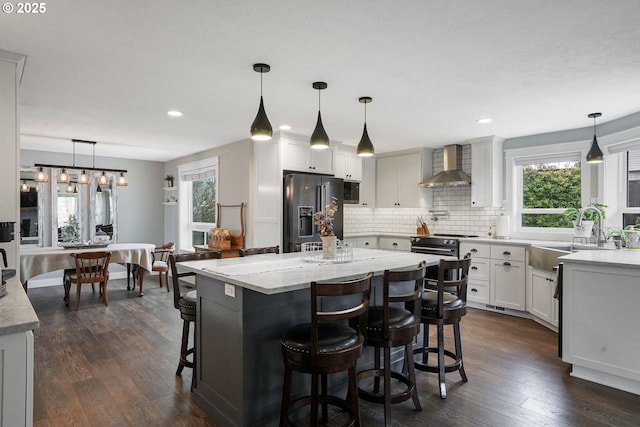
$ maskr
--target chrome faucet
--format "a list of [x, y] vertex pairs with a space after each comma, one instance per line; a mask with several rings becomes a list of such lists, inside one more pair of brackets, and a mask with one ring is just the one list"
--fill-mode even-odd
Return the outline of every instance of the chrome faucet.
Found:
[[580, 210], [578, 218], [576, 222], [576, 226], [581, 227], [582, 225], [583, 216], [586, 211], [591, 210], [595, 211], [598, 217], [597, 226], [597, 231], [596, 229], [597, 236], [596, 243], [597, 247], [603, 247], [606, 239], [605, 240], [604, 232], [602, 226], [602, 214], [601, 210], [593, 206], [588, 206]]

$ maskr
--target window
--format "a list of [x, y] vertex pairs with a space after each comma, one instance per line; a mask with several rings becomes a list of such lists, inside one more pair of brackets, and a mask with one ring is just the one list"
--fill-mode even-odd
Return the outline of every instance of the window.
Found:
[[627, 152], [627, 208], [635, 208], [640, 207], [640, 149], [635, 149]]
[[563, 161], [543, 159], [522, 163], [519, 168], [520, 179], [522, 183], [520, 197], [521, 227], [568, 228], [572, 226], [564, 220], [562, 213], [568, 208], [578, 208], [582, 207], [581, 196], [581, 163], [578, 159], [568, 158]]
[[216, 225], [216, 211], [218, 191], [218, 157], [178, 166], [180, 178], [179, 182], [180, 228], [180, 249], [190, 249], [195, 245], [206, 245], [208, 240], [208, 231]]

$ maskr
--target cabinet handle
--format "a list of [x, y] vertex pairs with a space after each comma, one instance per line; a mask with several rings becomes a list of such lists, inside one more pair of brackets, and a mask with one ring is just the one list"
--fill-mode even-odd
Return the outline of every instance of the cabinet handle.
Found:
[[470, 249], [470, 253], [471, 252], [475, 253], [478, 252], [478, 250], [474, 248]]
[[366, 241], [365, 246], [369, 246], [369, 244], [371, 243], [367, 242]]
[[392, 245], [395, 247], [396, 246], [398, 246], [398, 244], [394, 242]]
[[477, 270], [479, 269], [475, 266], [472, 266], [471, 269], [473, 270]]
[[509, 256], [507, 255], [511, 255], [512, 254], [508, 251], [504, 251], [503, 254], [504, 255]]
[[504, 262], [503, 265], [504, 266], [510, 266], [512, 265], [508, 262]]
[[478, 292], [478, 289], [474, 288], [471, 288], [471, 291], [474, 292]]

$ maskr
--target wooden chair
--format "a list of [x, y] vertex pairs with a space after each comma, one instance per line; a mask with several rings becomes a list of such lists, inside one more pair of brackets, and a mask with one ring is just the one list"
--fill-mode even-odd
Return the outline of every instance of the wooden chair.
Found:
[[[326, 424], [328, 417], [328, 405], [334, 405], [348, 411], [351, 417], [349, 425], [361, 426], [357, 394], [356, 361], [362, 355], [364, 339], [363, 333], [366, 322], [370, 296], [372, 272], [364, 277], [344, 282], [332, 283], [311, 282], [311, 322], [296, 325], [286, 329], [281, 338], [281, 346], [285, 367], [280, 426], [289, 426], [294, 425], [290, 419], [291, 414], [307, 405], [311, 406], [310, 421], [307, 425], [318, 426], [318, 405], [322, 404], [322, 419]], [[348, 370], [349, 384], [346, 400], [328, 394], [327, 375]], [[291, 384], [293, 371], [311, 374], [311, 394], [291, 401]], [[319, 396], [318, 389], [320, 384], [322, 389]]]
[[76, 267], [75, 272], [70, 272], [65, 275], [65, 285], [66, 304], [68, 307], [69, 303], [68, 294], [72, 283], [76, 283], [76, 303], [75, 310], [79, 309], [81, 290], [81, 285], [85, 283], [90, 283], [93, 290], [95, 282], [100, 284], [100, 290], [105, 306], [109, 305], [108, 304], [107, 286], [109, 274], [108, 268], [110, 260], [111, 252], [87, 252], [70, 254], [75, 258]]
[[[176, 375], [181, 375], [184, 367], [188, 367], [192, 368], [192, 378], [191, 391], [196, 386], [197, 382], [196, 360], [197, 352], [197, 337], [194, 332], [194, 345], [190, 350], [188, 347], [189, 334], [191, 322], [196, 322], [197, 290], [192, 290], [182, 294], [179, 282], [180, 278], [190, 276], [196, 276], [195, 272], [179, 272], [176, 263], [186, 261], [193, 261], [215, 259], [220, 259], [222, 255], [221, 251], [204, 251], [206, 252], [188, 253], [176, 255], [172, 254], [169, 255], [169, 262], [171, 270], [174, 296], [174, 307], [179, 310], [183, 323], [180, 357]], [[190, 353], [192, 356], [192, 361], [187, 360]]]
[[[173, 252], [174, 242], [170, 242], [159, 247], [157, 246], [152, 254], [152, 271], [159, 272], [159, 283], [161, 288], [163, 284], [162, 279], [164, 274], [165, 279], [166, 287], [168, 293], [170, 291], [169, 284], [169, 264], [168, 262], [170, 254]], [[135, 277], [134, 278], [134, 289], [135, 287]]]
[[[365, 334], [366, 340], [365, 345], [374, 347], [374, 368], [358, 372], [358, 384], [362, 379], [373, 377], [373, 387], [358, 387], [359, 397], [371, 402], [384, 404], [385, 426], [391, 426], [391, 404], [412, 399], [416, 410], [421, 411], [416, 384], [412, 345], [415, 338], [419, 332], [420, 322], [420, 300], [426, 272], [426, 263], [422, 262], [416, 268], [405, 270], [384, 270], [383, 289], [383, 304], [369, 307], [368, 322]], [[407, 374], [391, 370], [391, 347], [404, 346], [404, 357]], [[405, 389], [392, 394], [391, 389], [391, 378], [398, 380], [405, 385]], [[384, 349], [383, 360], [384, 366], [380, 370], [380, 349]], [[380, 393], [380, 377], [383, 377], [383, 392]], [[397, 304], [407, 304], [411, 310]]]
[[[245, 232], [244, 203], [228, 205], [217, 203], [216, 228], [221, 228], [231, 231], [231, 236], [230, 247], [224, 248], [223, 252], [223, 258], [241, 256], [239, 250], [245, 248]], [[215, 250], [223, 249], [211, 245], [213, 242], [209, 242], [209, 248]]]
[[[459, 322], [466, 313], [466, 309], [468, 273], [471, 262], [471, 257], [468, 253], [464, 259], [448, 261], [444, 259], [440, 261], [437, 280], [427, 280], [426, 285], [427, 289], [423, 293], [421, 307], [421, 322], [423, 326], [423, 346], [415, 349], [413, 353], [422, 355], [419, 361], [415, 362], [416, 369], [429, 372], [437, 372], [439, 378], [440, 398], [446, 398], [445, 372], [459, 371], [463, 381], [468, 382], [463, 363]], [[445, 350], [444, 335], [444, 325], [452, 325], [454, 335], [455, 351]], [[436, 325], [437, 331], [437, 347], [429, 347], [429, 325]], [[429, 353], [437, 353], [437, 361], [435, 365], [427, 363]], [[453, 359], [453, 363], [445, 365], [445, 356]]]
[[240, 249], [240, 257], [242, 257], [259, 254], [265, 254], [270, 253], [279, 254], [279, 245], [268, 247], [252, 248], [244, 249]]

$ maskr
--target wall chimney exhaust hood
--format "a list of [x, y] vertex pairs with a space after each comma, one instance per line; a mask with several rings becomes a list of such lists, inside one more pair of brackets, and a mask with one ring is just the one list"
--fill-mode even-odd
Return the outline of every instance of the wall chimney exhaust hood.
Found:
[[417, 187], [433, 187], [456, 186], [470, 185], [471, 181], [470, 176], [462, 170], [462, 146], [457, 144], [449, 145], [443, 147], [444, 166], [443, 171], [419, 183]]

